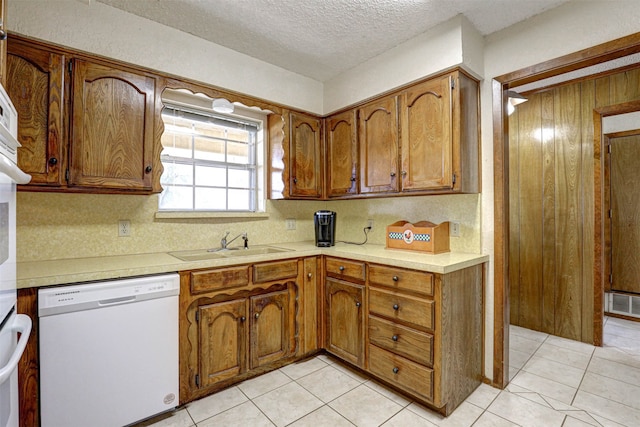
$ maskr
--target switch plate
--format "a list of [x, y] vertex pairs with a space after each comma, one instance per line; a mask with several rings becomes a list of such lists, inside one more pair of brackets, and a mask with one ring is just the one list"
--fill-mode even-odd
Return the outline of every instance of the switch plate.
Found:
[[289, 218], [285, 220], [286, 222], [286, 230], [295, 230], [296, 228], [296, 220], [292, 218]]
[[119, 220], [118, 225], [118, 236], [121, 237], [127, 237], [131, 235], [131, 227], [130, 220]]
[[460, 235], [460, 223], [456, 221], [451, 221], [450, 224], [450, 236], [453, 237], [459, 237]]

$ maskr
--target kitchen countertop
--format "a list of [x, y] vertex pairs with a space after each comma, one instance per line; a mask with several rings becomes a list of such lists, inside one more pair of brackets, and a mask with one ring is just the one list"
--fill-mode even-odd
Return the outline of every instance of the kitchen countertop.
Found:
[[289, 250], [284, 252], [193, 261], [183, 261], [166, 252], [141, 254], [23, 262], [17, 262], [17, 285], [18, 289], [145, 275], [235, 265], [321, 255], [328, 255], [442, 274], [448, 273], [489, 261], [489, 255], [451, 252], [436, 255], [391, 249], [387, 249], [382, 245], [369, 244], [361, 246], [338, 243], [332, 248], [318, 248], [311, 242], [298, 242], [265, 245]]

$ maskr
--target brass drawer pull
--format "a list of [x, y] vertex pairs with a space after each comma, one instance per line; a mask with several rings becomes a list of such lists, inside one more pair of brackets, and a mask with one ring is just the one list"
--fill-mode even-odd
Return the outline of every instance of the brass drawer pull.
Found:
[[399, 306], [398, 304], [394, 304], [393, 307], [394, 310], [397, 311], [398, 311], [400, 307]]
[[396, 374], [398, 374], [399, 370], [399, 369], [398, 367], [394, 367], [393, 369], [393, 373]]
[[392, 338], [392, 340], [396, 342], [398, 341], [398, 337], [397, 335], [393, 335]]

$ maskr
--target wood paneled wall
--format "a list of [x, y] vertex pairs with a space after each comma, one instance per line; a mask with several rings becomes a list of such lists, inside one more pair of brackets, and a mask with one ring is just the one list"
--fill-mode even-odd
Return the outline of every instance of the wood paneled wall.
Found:
[[593, 109], [640, 99], [640, 67], [616, 74], [572, 83], [527, 95], [529, 101], [519, 105], [509, 119], [509, 246], [510, 315], [512, 324], [584, 342], [593, 342], [594, 256], [594, 138]]

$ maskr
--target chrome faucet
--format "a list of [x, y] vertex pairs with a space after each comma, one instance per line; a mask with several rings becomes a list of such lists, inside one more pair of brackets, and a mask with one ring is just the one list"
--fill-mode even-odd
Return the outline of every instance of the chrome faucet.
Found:
[[244, 241], [244, 248], [248, 250], [248, 240], [247, 233], [245, 232], [240, 234], [236, 236], [230, 240], [227, 240], [227, 238], [230, 233], [231, 232], [227, 231], [224, 236], [221, 240], [220, 245], [220, 249], [228, 249], [228, 245], [230, 244], [237, 239], [237, 238], [242, 237]]

